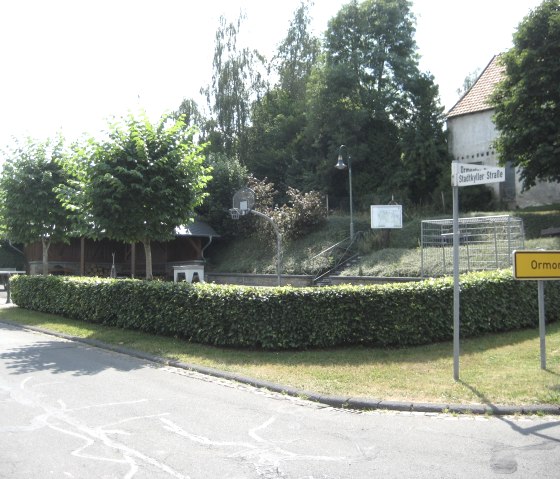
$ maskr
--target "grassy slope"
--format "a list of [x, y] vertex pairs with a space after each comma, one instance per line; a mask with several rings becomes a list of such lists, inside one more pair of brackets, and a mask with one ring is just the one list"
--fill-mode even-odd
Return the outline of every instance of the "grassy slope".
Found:
[[[359, 243], [361, 262], [342, 271], [342, 275], [388, 276], [420, 276], [420, 228], [422, 219], [447, 218], [448, 216], [405, 214], [402, 230], [391, 230], [389, 248], [380, 248], [380, 233], [370, 230], [369, 215], [359, 213], [355, 218], [355, 231], [364, 231], [364, 237]], [[275, 274], [275, 256], [276, 248], [274, 244], [267, 245], [251, 237], [229, 242], [219, 242], [207, 252], [210, 270], [218, 272], [263, 273]], [[326, 264], [326, 258], [310, 260], [313, 256], [349, 236], [349, 220], [347, 216], [334, 215], [329, 217], [327, 224], [321, 229], [301, 239], [285, 245], [283, 253], [283, 273], [288, 274], [310, 274]], [[511, 212], [471, 212], [467, 216], [481, 216], [509, 214], [523, 218], [526, 238], [526, 248], [560, 249], [560, 238], [540, 238], [541, 230], [551, 227], [560, 227], [560, 204], [548, 208], [522, 210]]]

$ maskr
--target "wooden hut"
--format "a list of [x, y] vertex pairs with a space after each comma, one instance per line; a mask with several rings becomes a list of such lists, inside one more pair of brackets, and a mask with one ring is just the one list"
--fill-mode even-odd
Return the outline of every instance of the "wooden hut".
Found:
[[[133, 244], [127, 244], [108, 239], [96, 240], [84, 238], [72, 238], [69, 244], [61, 243], [50, 244], [49, 253], [49, 273], [88, 276], [110, 276], [112, 265], [115, 265], [117, 277], [144, 277], [146, 267], [144, 248], [141, 243]], [[204, 263], [204, 251], [209, 246], [213, 239], [219, 236], [210, 226], [202, 222], [195, 222], [187, 226], [177, 228], [175, 239], [167, 242], [151, 242], [153, 275], [157, 277], [173, 278], [173, 267], [195, 263]], [[25, 247], [24, 251], [29, 274], [42, 274], [42, 246], [40, 242], [36, 242]]]

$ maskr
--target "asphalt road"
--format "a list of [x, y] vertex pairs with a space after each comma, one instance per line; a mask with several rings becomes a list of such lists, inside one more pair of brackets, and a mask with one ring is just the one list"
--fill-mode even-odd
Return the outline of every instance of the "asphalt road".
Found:
[[500, 478], [505, 475], [515, 478], [560, 478], [560, 421], [558, 417], [494, 417], [388, 412], [360, 412], [336, 409], [180, 369], [162, 366], [138, 359], [0, 323], [0, 478], [220, 478], [323, 478]]

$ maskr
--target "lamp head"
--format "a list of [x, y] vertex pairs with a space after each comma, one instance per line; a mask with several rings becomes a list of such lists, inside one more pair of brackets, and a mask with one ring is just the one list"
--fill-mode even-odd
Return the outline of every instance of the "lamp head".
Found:
[[343, 170], [347, 168], [347, 166], [344, 162], [343, 159], [342, 154], [339, 154], [337, 163], [334, 167], [340, 170]]

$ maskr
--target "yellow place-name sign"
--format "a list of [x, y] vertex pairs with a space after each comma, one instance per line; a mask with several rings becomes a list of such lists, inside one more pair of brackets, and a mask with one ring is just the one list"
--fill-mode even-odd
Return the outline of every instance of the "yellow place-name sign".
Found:
[[522, 250], [513, 252], [513, 270], [514, 278], [522, 280], [556, 280], [560, 279], [560, 251], [544, 250]]

